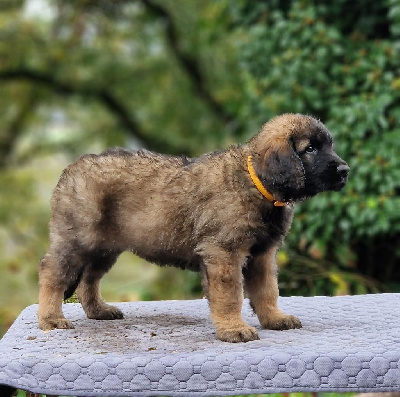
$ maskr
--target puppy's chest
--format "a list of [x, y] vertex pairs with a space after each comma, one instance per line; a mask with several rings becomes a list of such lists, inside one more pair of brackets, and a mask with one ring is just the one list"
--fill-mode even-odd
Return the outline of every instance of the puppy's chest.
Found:
[[281, 207], [276, 207], [271, 210], [260, 213], [258, 217], [254, 219], [253, 225], [254, 235], [253, 233], [254, 243], [251, 249], [251, 253], [256, 255], [259, 251], [263, 251], [274, 245], [281, 245], [290, 228], [292, 219], [292, 209]]

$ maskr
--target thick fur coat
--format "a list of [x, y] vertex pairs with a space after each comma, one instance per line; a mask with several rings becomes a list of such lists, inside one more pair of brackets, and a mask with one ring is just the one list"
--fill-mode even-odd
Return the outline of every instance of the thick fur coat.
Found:
[[[62, 300], [76, 291], [87, 317], [97, 319], [118, 319], [124, 317], [119, 309], [105, 303], [100, 294], [99, 280], [113, 265], [120, 253], [129, 250], [150, 261], [162, 265], [172, 265], [200, 272], [204, 291], [209, 303], [212, 318], [219, 339], [231, 342], [247, 341], [259, 338], [256, 329], [246, 324], [240, 316], [244, 289], [263, 328], [274, 329], [301, 328], [301, 323], [296, 317], [283, 313], [277, 306], [278, 292], [276, 254], [290, 228], [294, 203], [323, 191], [340, 189], [346, 184], [349, 167], [333, 150], [331, 135], [322, 123], [311, 117], [298, 114], [286, 114], [270, 120], [248, 143], [194, 158], [174, 157], [143, 151], [132, 152], [122, 149], [111, 149], [99, 155], [84, 155], [64, 170], [51, 198], [50, 247], [39, 266], [39, 327], [45, 330], [56, 328], [73, 328], [72, 323], [64, 317], [61, 308]], [[264, 197], [249, 175], [249, 160], [261, 184], [273, 197], [272, 201]], [[275, 206], [273, 200], [284, 202], [284, 206]]]

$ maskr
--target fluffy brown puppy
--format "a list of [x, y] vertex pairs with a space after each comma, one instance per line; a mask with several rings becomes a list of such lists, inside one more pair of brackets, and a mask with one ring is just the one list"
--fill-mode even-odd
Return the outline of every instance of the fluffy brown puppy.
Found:
[[230, 342], [248, 341], [258, 339], [257, 331], [242, 320], [241, 313], [244, 288], [263, 328], [282, 330], [301, 327], [301, 322], [296, 317], [283, 313], [277, 306], [278, 291], [276, 253], [291, 225], [294, 203], [323, 191], [340, 189], [346, 184], [349, 167], [333, 150], [331, 135], [323, 124], [314, 118], [298, 114], [286, 114], [270, 120], [248, 143], [191, 159], [167, 156], [145, 151], [131, 152], [121, 149], [110, 150], [98, 155], [84, 155], [64, 170], [51, 199], [50, 248], [39, 264], [39, 327], [44, 330], [55, 328], [73, 328], [73, 324], [62, 315], [62, 299], [70, 296], [75, 290], [88, 317], [94, 319], [119, 319], [124, 316], [119, 309], [105, 303], [101, 296], [99, 287], [100, 279], [112, 266], [121, 252], [129, 250], [150, 261], [162, 265], [171, 265], [201, 272], [204, 291], [208, 300], [218, 339]]

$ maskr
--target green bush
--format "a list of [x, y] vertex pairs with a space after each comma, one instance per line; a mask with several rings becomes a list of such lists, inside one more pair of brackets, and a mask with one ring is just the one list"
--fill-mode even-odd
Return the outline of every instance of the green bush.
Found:
[[[400, 215], [399, 187], [400, 183], [400, 76], [400, 48], [398, 38], [400, 31], [400, 3], [396, 1], [375, 2], [342, 0], [331, 4], [325, 2], [304, 0], [293, 2], [259, 2], [243, 1], [231, 6], [236, 28], [242, 32], [241, 59], [248, 80], [245, 116], [257, 117], [259, 124], [276, 114], [287, 112], [300, 112], [319, 117], [333, 133], [337, 152], [349, 163], [351, 169], [348, 186], [342, 192], [324, 193], [298, 206], [293, 227], [286, 246], [293, 266], [282, 266], [282, 292], [289, 294], [326, 293], [351, 293], [373, 291], [377, 289], [398, 289], [400, 270], [395, 266], [399, 259]], [[370, 277], [387, 284], [373, 283]]]

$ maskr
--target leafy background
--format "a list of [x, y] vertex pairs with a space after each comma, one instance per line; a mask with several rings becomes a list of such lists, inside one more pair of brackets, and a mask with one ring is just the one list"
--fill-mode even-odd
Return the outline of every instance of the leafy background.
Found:
[[[300, 0], [296, 1], [204, 0], [114, 0], [0, 0], [0, 334], [4, 333], [22, 308], [37, 301], [37, 263], [47, 250], [50, 194], [64, 167], [82, 153], [97, 153], [110, 146], [141, 147], [172, 154], [195, 155], [249, 139], [266, 120], [283, 112], [301, 112], [320, 118], [333, 133], [337, 151], [351, 166], [350, 180], [344, 191], [322, 194], [297, 206], [292, 232], [278, 255], [281, 295], [329, 295], [400, 291], [399, 243], [400, 229], [399, 183], [400, 177], [400, 0], [338, 0], [334, 2]], [[161, 269], [125, 253], [104, 280], [102, 293], [109, 302], [143, 299], [184, 299], [201, 297], [198, 275], [169, 268]]]

